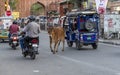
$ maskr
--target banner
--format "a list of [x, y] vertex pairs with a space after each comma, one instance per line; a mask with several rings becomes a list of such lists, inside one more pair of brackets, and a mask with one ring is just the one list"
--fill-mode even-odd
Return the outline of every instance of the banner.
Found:
[[19, 17], [19, 12], [12, 12], [12, 17], [13, 15], [14, 19], [18, 19]]
[[109, 32], [107, 33], [116, 32], [120, 32], [120, 15], [112, 14], [107, 14], [109, 15], [105, 14], [104, 17], [104, 32]]
[[100, 14], [104, 14], [106, 12], [106, 8], [108, 0], [95, 0], [96, 4], [96, 8], [98, 13]]

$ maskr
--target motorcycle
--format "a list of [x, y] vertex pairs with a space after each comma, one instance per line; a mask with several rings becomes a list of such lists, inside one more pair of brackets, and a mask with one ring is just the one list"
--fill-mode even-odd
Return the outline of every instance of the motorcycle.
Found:
[[18, 45], [19, 47], [19, 38], [17, 33], [13, 33], [13, 35], [12, 33], [9, 41], [9, 45], [15, 50]]
[[30, 59], [35, 59], [36, 58], [36, 54], [40, 54], [38, 52], [38, 47], [39, 39], [37, 38], [28, 38], [23, 36], [22, 38], [24, 38], [23, 45], [24, 46], [26, 47], [22, 49], [22, 53], [24, 57], [29, 56], [32, 58]]

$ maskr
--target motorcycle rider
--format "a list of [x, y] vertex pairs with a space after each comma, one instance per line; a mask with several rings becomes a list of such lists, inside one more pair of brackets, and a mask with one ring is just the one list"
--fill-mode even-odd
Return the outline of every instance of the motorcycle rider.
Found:
[[11, 34], [16, 33], [20, 32], [19, 31], [19, 27], [16, 20], [14, 20], [12, 26], [11, 24], [8, 30], [9, 32], [8, 36], [9, 40], [9, 45], [11, 41], [10, 39], [11, 35]]
[[[21, 33], [22, 35], [22, 33], [26, 33], [26, 37], [24, 38], [24, 42], [25, 48], [26, 48], [29, 42], [30, 38], [37, 38], [38, 40], [38, 45], [39, 43], [39, 39], [40, 27], [35, 21], [35, 16], [31, 16], [27, 19], [29, 19], [29, 23], [26, 25]], [[28, 49], [23, 49], [24, 51], [22, 52], [24, 52]], [[21, 44], [23, 44], [22, 42]], [[38, 51], [37, 52], [38, 54]]]
[[[25, 37], [27, 36], [27, 32], [25, 33], [22, 32], [21, 31], [21, 35], [23, 33], [23, 36], [26, 36], [24, 37], [22, 37], [18, 40], [20, 40], [20, 44], [22, 51], [25, 49], [24, 41]], [[24, 28], [25, 28], [28, 23], [29, 23], [29, 19], [28, 19], [24, 22], [25, 26]], [[24, 30], [24, 29], [23, 29], [23, 30]]]

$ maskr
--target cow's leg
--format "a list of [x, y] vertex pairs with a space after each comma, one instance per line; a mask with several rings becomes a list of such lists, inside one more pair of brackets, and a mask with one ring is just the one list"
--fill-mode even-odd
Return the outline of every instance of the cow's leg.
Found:
[[56, 52], [56, 48], [57, 42], [54, 43], [54, 47], [53, 54], [57, 53]]
[[62, 51], [64, 51], [64, 48], [65, 40], [62, 40], [63, 43], [63, 47]]
[[53, 45], [52, 41], [50, 45], [51, 51], [52, 52], [53, 52], [52, 43]]
[[58, 45], [58, 41], [55, 41], [53, 54], [55, 54], [57, 51]]
[[58, 41], [56, 47], [56, 52], [58, 52], [58, 46], [59, 46], [61, 41]]
[[52, 45], [52, 38], [50, 36], [50, 46], [51, 52], [53, 52]]

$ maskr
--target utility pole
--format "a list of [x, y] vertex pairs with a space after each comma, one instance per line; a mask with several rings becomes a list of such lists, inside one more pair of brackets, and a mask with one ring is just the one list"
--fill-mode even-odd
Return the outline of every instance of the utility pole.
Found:
[[66, 11], [65, 13], [67, 13], [69, 8], [69, 0], [66, 0], [67, 4]]

